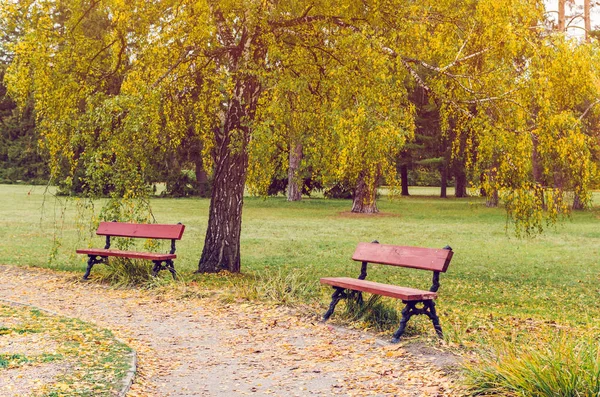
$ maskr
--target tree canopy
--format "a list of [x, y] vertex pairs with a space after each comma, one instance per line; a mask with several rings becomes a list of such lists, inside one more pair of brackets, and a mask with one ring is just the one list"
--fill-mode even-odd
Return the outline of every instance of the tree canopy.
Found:
[[438, 109], [440, 130], [452, 143], [452, 154], [482, 178], [485, 190], [500, 192], [510, 214], [526, 233], [541, 229], [544, 219], [552, 220], [566, 211], [564, 192], [574, 192], [585, 201], [596, 170], [593, 122], [597, 93], [596, 46], [576, 44], [544, 30], [543, 2], [510, 0], [488, 1], [408, 0], [317, 2], [178, 0], [86, 0], [7, 1], [1, 5], [3, 30], [17, 33], [7, 48], [12, 59], [5, 78], [11, 94], [21, 107], [32, 101], [36, 124], [50, 158], [51, 174], [69, 184], [83, 179], [87, 191], [95, 195], [110, 182], [114, 196], [137, 197], [147, 194], [152, 158], [175, 151], [189, 137], [202, 144], [194, 146], [206, 170], [213, 176], [208, 228], [198, 271], [240, 270], [240, 237], [243, 196], [247, 179], [259, 192], [274, 173], [273, 160], [281, 147], [301, 148], [304, 167], [310, 168], [325, 181], [349, 180], [364, 191], [354, 205], [373, 206], [376, 183], [381, 176], [394, 177], [394, 157], [415, 132], [415, 109], [409, 94], [417, 86]]

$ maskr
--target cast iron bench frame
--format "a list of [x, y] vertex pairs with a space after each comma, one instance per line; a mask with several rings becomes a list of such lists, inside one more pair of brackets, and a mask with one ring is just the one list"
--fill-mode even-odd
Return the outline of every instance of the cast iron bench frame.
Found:
[[[375, 241], [371, 243], [359, 243], [352, 257], [353, 260], [362, 262], [361, 272], [358, 279], [343, 277], [335, 277], [321, 278], [320, 282], [331, 286], [335, 289], [329, 308], [323, 317], [323, 322], [327, 321], [332, 314], [338, 302], [342, 299], [356, 299], [359, 304], [363, 303], [362, 291], [370, 293], [400, 299], [405, 305], [399, 327], [393, 336], [391, 343], [397, 343], [404, 332], [409, 319], [414, 315], [427, 315], [431, 320], [438, 336], [443, 339], [443, 333], [435, 307], [434, 299], [437, 298], [437, 292], [440, 286], [439, 277], [441, 272], [446, 272], [453, 255], [452, 247], [447, 246], [442, 249], [388, 245], [380, 244]], [[374, 282], [366, 280], [368, 263], [373, 263], [433, 271], [432, 285], [428, 291]], [[423, 307], [416, 307], [421, 303]]]
[[[87, 280], [94, 265], [100, 263], [107, 263], [109, 257], [122, 257], [134, 259], [145, 259], [150, 260], [154, 263], [152, 274], [155, 278], [159, 271], [166, 269], [170, 271], [174, 279], [176, 278], [176, 273], [173, 262], [176, 257], [175, 253], [176, 249], [175, 244], [176, 240], [180, 240], [185, 229], [185, 225], [179, 223], [175, 225], [169, 224], [143, 224], [125, 223], [113, 221], [114, 222], [101, 222], [95, 234], [106, 236], [106, 241], [104, 249], [77, 249], [75, 253], [88, 255], [87, 268], [85, 273], [82, 279]], [[167, 254], [155, 253], [149, 252], [127, 251], [111, 249], [111, 237], [139, 238], [156, 239], [171, 239], [171, 251]]]

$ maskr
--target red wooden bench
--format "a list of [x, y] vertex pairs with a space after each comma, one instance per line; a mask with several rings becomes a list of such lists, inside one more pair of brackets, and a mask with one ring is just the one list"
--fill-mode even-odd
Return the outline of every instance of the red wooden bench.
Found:
[[[176, 275], [173, 262], [176, 257], [175, 252], [175, 241], [181, 239], [185, 226], [181, 224], [172, 225], [166, 224], [139, 224], [115, 222], [101, 222], [95, 234], [106, 236], [106, 243], [104, 249], [76, 249], [77, 254], [84, 254], [88, 255], [87, 269], [82, 279], [87, 279], [93, 266], [98, 263], [106, 263], [109, 257], [120, 257], [151, 260], [154, 264], [152, 275], [156, 276], [160, 270], [168, 269], [175, 279]], [[110, 248], [111, 242], [111, 237], [141, 238], [154, 239], [171, 239], [171, 250], [167, 254], [147, 252], [127, 251], [119, 250]]]
[[[451, 247], [447, 246], [443, 249], [436, 249], [388, 245], [380, 244], [376, 241], [372, 243], [359, 243], [352, 257], [353, 260], [362, 262], [361, 275], [356, 279], [345, 277], [333, 277], [321, 278], [319, 282], [332, 286], [335, 290], [328, 310], [323, 317], [324, 322], [332, 315], [336, 305], [343, 298], [354, 298], [362, 304], [362, 292], [364, 292], [401, 299], [405, 305], [403, 310], [399, 328], [393, 336], [392, 343], [397, 343], [404, 332], [407, 323], [412, 316], [423, 314], [428, 316], [431, 320], [438, 336], [443, 337], [442, 330], [436, 313], [434, 300], [437, 296], [437, 292], [440, 286], [439, 281], [440, 272], [446, 272], [453, 255]], [[366, 280], [368, 263], [374, 263], [433, 271], [432, 286], [428, 291], [374, 282]], [[416, 305], [422, 303], [422, 308]]]

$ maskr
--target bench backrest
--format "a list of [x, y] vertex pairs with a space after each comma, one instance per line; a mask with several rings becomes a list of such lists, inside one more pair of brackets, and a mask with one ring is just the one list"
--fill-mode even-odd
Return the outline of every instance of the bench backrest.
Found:
[[179, 224], [174, 225], [166, 224], [139, 224], [116, 222], [101, 222], [96, 232], [97, 235], [113, 236], [118, 237], [151, 238], [152, 239], [169, 239], [180, 240], [185, 229], [185, 225]]
[[452, 250], [446, 249], [435, 249], [427, 248], [389, 245], [374, 243], [359, 243], [352, 257], [353, 260], [358, 261], [390, 265], [411, 268], [441, 272], [446, 272], [453, 254]]

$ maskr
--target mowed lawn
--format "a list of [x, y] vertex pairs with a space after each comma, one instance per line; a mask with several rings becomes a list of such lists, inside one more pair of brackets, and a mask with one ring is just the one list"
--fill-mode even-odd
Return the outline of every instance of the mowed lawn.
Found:
[[[247, 278], [258, 282], [275, 278], [294, 285], [291, 293], [301, 289], [303, 299], [318, 312], [326, 306], [329, 290], [319, 286], [318, 279], [323, 276], [359, 276], [360, 265], [349, 260], [357, 242], [377, 240], [382, 243], [440, 248], [450, 244], [455, 253], [448, 272], [442, 275], [438, 304], [442, 325], [450, 342], [475, 345], [485, 338], [514, 339], [567, 328], [576, 333], [593, 332], [600, 318], [600, 221], [595, 210], [580, 212], [536, 238], [518, 239], [512, 236], [510, 226], [507, 233], [504, 209], [486, 209], [481, 198], [457, 199], [416, 195], [392, 200], [384, 197], [379, 200], [380, 214], [374, 216], [350, 214], [351, 202], [346, 200], [307, 199], [290, 204], [283, 198], [245, 198], [242, 232], [242, 270], [246, 277], [223, 280], [220, 285], [247, 293]], [[87, 215], [76, 201], [60, 202], [49, 194], [44, 195], [44, 188], [18, 185], [0, 185], [0, 263], [54, 268], [84, 273], [86, 258], [74, 255], [75, 247], [88, 245], [90, 232], [79, 233], [76, 219]], [[187, 280], [191, 280], [203, 246], [209, 203], [207, 199], [171, 199], [157, 198], [152, 201], [153, 212], [158, 223], [183, 223], [187, 226], [182, 240], [177, 246], [176, 268]], [[429, 288], [430, 272], [376, 265], [369, 267], [368, 279], [412, 287]], [[411, 323], [412, 331], [433, 335], [433, 330], [423, 318]], [[196, 284], [215, 286], [215, 277], [195, 276]], [[61, 237], [57, 256], [49, 263], [55, 233]], [[437, 194], [437, 189], [412, 189], [413, 193]], [[103, 237], [92, 237], [91, 246], [103, 247]], [[389, 301], [388, 305], [400, 308], [401, 302]]]

